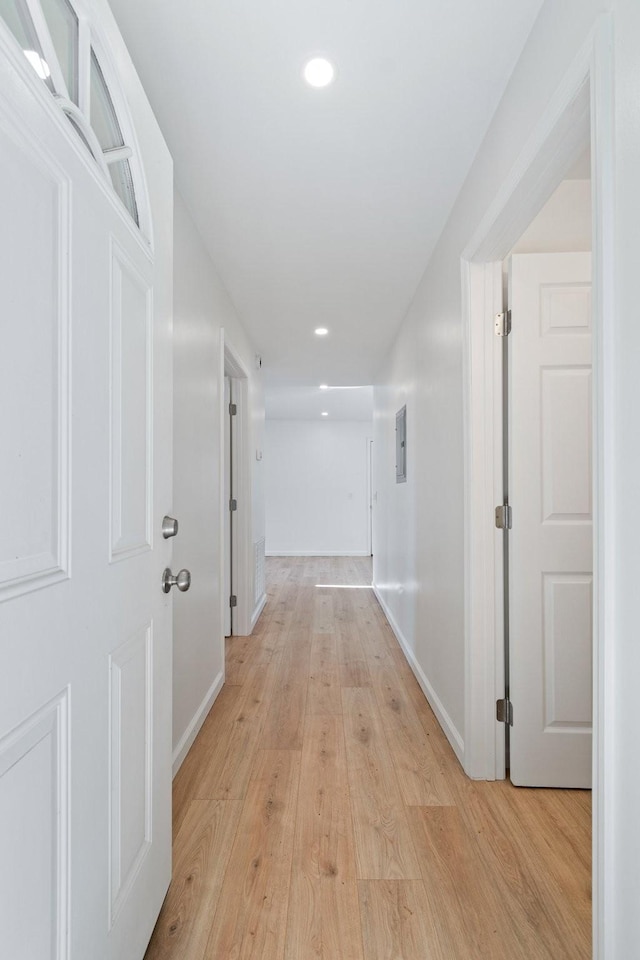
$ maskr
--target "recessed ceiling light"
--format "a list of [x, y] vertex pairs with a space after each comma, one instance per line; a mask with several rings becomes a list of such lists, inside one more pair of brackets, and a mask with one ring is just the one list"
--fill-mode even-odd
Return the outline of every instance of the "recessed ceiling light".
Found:
[[321, 384], [319, 388], [319, 389], [324, 390], [328, 390], [329, 388], [330, 387], [326, 384]]
[[323, 327], [317, 327], [314, 332], [318, 336], [324, 336], [328, 334], [328, 329]]
[[317, 88], [325, 87], [331, 83], [334, 77], [334, 66], [325, 58], [318, 57], [312, 59], [307, 62], [304, 68], [304, 77], [308, 84]]
[[329, 415], [327, 411], [323, 411], [321, 414], [321, 416], [326, 417]]

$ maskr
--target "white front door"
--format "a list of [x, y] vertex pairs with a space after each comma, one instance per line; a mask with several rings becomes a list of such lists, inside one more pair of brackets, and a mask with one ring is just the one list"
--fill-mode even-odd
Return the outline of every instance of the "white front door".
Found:
[[509, 269], [509, 299], [513, 321], [509, 342], [509, 497], [513, 512], [513, 526], [509, 536], [509, 611], [511, 698], [514, 714], [510, 737], [510, 774], [513, 784], [533, 786], [589, 787], [591, 783], [593, 546], [592, 535], [592, 398], [591, 274], [590, 253], [513, 255]]
[[170, 877], [171, 675], [171, 599], [161, 592], [161, 573], [170, 558], [170, 545], [159, 536], [163, 513], [169, 511], [171, 456], [171, 388], [157, 372], [170, 370], [170, 324], [158, 320], [153, 298], [155, 259], [122, 205], [101, 177], [79, 138], [0, 23], [0, 259], [2, 302], [0, 461], [3, 520], [0, 551], [0, 953], [11, 960], [141, 960]]

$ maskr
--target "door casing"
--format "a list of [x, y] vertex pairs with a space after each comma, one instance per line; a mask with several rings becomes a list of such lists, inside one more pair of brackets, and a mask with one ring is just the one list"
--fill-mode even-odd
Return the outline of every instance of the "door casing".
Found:
[[[239, 501], [231, 527], [232, 545], [232, 582], [237, 601], [233, 616], [232, 631], [234, 635], [249, 635], [251, 631], [251, 620], [253, 609], [252, 587], [253, 583], [252, 558], [252, 489], [249, 450], [249, 381], [248, 374], [239, 355], [225, 337], [225, 330], [220, 331], [220, 360], [219, 383], [223, 386], [225, 375], [233, 381], [233, 400], [237, 407], [232, 436], [233, 486], [233, 496]], [[224, 578], [224, 544], [221, 537], [220, 550], [220, 584], [221, 612], [220, 633], [222, 645], [222, 661], [224, 664], [224, 605], [230, 601], [225, 595]], [[220, 531], [224, 530], [225, 511], [230, 509], [225, 497], [224, 472], [225, 468], [224, 457], [220, 456]], [[224, 390], [221, 386], [220, 393], [220, 436], [224, 438], [224, 418], [229, 415], [225, 407]]]
[[593, 939], [595, 960], [603, 960], [611, 948], [609, 931], [613, 929], [613, 894], [608, 853], [614, 842], [611, 822], [613, 753], [606, 731], [613, 729], [612, 620], [614, 596], [611, 559], [613, 548], [609, 515], [614, 509], [612, 372], [614, 267], [613, 262], [613, 66], [610, 17], [605, 15], [598, 21], [461, 257], [464, 343], [465, 561], [465, 723], [464, 768], [468, 775], [481, 780], [505, 777], [504, 731], [495, 719], [495, 703], [504, 689], [502, 589], [502, 547], [492, 512], [501, 499], [502, 445], [502, 413], [500, 359], [491, 319], [502, 308], [502, 261], [587, 144], [591, 144], [593, 213], [594, 435], [594, 525], [593, 796]]

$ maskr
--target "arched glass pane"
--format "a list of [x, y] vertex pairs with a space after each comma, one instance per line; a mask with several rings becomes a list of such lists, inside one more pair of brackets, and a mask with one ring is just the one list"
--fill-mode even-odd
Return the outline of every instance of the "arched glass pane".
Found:
[[37, 74], [46, 84], [53, 93], [54, 89], [49, 67], [46, 62], [32, 21], [26, 5], [20, 0], [0, 0], [0, 14], [25, 54], [27, 59]]
[[67, 88], [70, 100], [77, 104], [78, 100], [78, 20], [76, 15], [67, 0], [40, 0], [42, 8]]
[[139, 218], [132, 176], [129, 161], [125, 159], [114, 163], [109, 164], [109, 171], [114, 189], [131, 215], [136, 224], [139, 225]]
[[103, 150], [107, 150], [124, 145], [124, 141], [110, 94], [94, 51], [92, 49], [91, 56], [90, 97], [90, 123]]
[[[107, 151], [124, 146], [124, 140], [112, 100], [101, 69], [93, 49], [91, 55], [91, 78], [90, 103], [91, 125], [103, 150]], [[131, 169], [128, 158], [109, 163], [109, 172], [114, 189], [138, 226], [139, 220]]]

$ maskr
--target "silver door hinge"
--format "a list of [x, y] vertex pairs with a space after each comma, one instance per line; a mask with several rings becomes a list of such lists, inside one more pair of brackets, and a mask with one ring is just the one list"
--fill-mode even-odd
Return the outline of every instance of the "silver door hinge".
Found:
[[512, 319], [511, 310], [508, 310], [501, 313], [496, 314], [495, 319], [494, 330], [497, 337], [507, 337], [511, 331], [511, 321]]
[[237, 606], [237, 596], [235, 595], [231, 595], [230, 597], [229, 604], [232, 608]]
[[236, 416], [237, 414], [237, 404], [233, 402], [229, 403], [229, 412], [230, 416]]
[[495, 511], [495, 525], [497, 529], [511, 529], [512, 525], [512, 510], [511, 506], [507, 504], [496, 506]]
[[497, 699], [496, 706], [496, 717], [498, 722], [505, 723], [513, 727], [513, 705], [509, 699]]
[[233, 498], [229, 500], [229, 508], [230, 512], [232, 512], [237, 511], [238, 507], [238, 505], [237, 500]]

